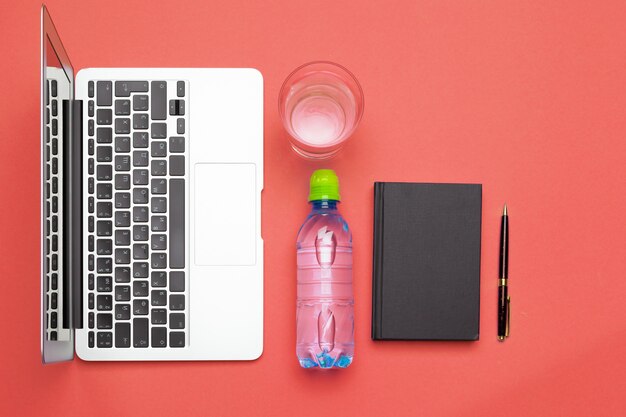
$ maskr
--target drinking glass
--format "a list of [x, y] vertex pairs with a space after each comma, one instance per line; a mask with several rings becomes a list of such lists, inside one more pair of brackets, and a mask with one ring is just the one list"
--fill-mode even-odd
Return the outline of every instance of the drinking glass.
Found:
[[301, 156], [311, 159], [326, 159], [335, 155], [355, 130], [363, 115], [364, 99], [361, 87], [354, 75], [341, 65], [326, 61], [317, 61], [302, 65], [293, 71], [284, 82], [279, 95], [279, 112], [284, 126], [289, 134], [292, 148]]

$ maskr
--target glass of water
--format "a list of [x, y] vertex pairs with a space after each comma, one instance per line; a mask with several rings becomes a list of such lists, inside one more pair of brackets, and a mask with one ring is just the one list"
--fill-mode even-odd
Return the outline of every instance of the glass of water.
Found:
[[284, 127], [289, 132], [292, 148], [303, 157], [311, 159], [325, 159], [334, 156], [354, 131], [362, 118], [364, 106], [364, 99], [362, 89], [354, 75], [345, 68], [335, 63], [324, 61], [316, 61], [298, 67], [286, 78], [279, 95], [279, 110]]

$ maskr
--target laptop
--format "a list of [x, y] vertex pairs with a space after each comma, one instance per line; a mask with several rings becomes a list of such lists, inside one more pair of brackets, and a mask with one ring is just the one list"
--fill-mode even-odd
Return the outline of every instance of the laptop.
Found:
[[263, 183], [263, 79], [256, 69], [87, 68], [76, 73], [45, 6], [41, 9], [41, 280], [41, 347], [43, 363], [72, 360], [75, 352], [82, 360], [254, 360], [261, 355], [263, 346], [263, 247], [260, 212]]

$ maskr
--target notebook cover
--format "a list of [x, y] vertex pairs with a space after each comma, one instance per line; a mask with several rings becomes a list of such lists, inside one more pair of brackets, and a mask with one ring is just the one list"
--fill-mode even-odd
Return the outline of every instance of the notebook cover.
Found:
[[376, 182], [374, 189], [375, 206], [374, 211], [373, 313], [372, 320], [372, 339], [377, 340], [479, 340], [480, 260], [481, 234], [482, 190], [481, 184], [444, 184]]

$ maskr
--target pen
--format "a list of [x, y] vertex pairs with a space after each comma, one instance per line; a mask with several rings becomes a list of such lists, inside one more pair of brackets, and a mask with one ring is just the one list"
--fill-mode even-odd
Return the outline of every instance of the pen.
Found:
[[498, 283], [498, 340], [503, 341], [509, 336], [510, 318], [510, 297], [508, 294], [508, 279], [509, 225], [507, 209], [507, 205], [505, 203], [503, 210], [501, 223], [500, 238], [499, 276]]

